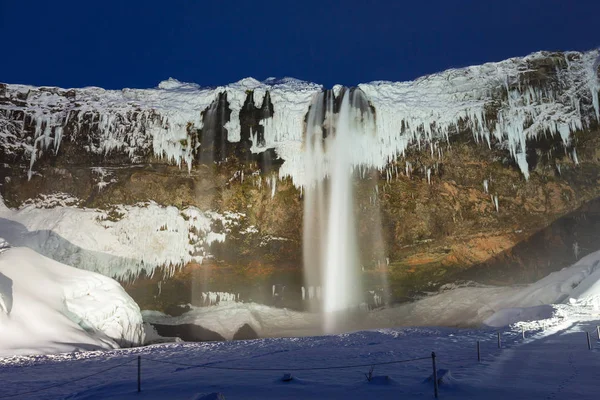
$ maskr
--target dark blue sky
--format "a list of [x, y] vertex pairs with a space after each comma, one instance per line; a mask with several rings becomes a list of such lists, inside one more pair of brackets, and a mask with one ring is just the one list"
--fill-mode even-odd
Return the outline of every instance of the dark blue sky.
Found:
[[256, 0], [166, 1], [101, 0], [55, 1], [0, 0], [0, 26], [2, 49], [0, 60], [0, 82], [68, 87], [99, 86], [107, 88], [152, 87], [168, 77], [209, 86], [225, 84], [249, 76], [262, 80], [271, 76], [290, 76], [331, 86], [336, 83], [349, 85], [376, 80], [408, 80], [436, 71], [524, 55], [537, 50], [587, 50], [600, 46], [600, 0], [413, 0], [409, 1], [309, 0], [287, 1]]

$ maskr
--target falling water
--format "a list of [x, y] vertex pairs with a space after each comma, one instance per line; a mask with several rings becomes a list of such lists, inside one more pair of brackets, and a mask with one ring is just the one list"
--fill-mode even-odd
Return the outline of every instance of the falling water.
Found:
[[360, 149], [361, 137], [371, 134], [374, 128], [374, 119], [363, 93], [359, 90], [345, 90], [337, 114], [333, 93], [329, 91], [318, 95], [312, 105], [308, 116], [305, 147], [305, 161], [306, 185], [304, 215], [304, 253], [305, 277], [309, 286], [322, 287], [322, 302], [317, 309], [324, 314], [324, 328], [326, 332], [333, 332], [340, 329], [340, 323], [349, 311], [356, 308], [363, 300], [355, 217], [353, 179], [356, 166], [354, 157]]

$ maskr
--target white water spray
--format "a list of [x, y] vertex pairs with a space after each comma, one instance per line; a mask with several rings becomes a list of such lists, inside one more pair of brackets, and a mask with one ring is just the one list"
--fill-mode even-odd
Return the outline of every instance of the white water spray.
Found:
[[372, 135], [374, 131], [374, 120], [363, 93], [358, 90], [345, 90], [338, 113], [334, 114], [334, 98], [332, 92], [320, 93], [312, 104], [307, 123], [305, 147], [306, 173], [306, 186], [304, 210], [304, 251], [305, 277], [308, 285], [315, 286], [321, 285], [323, 289], [323, 298], [317, 309], [324, 313], [324, 328], [326, 332], [334, 332], [340, 329], [340, 321], [344, 318], [347, 311], [358, 307], [363, 301], [360, 274], [359, 255], [354, 214], [354, 196], [353, 181], [354, 169], [359, 166], [356, 162], [365, 135]]

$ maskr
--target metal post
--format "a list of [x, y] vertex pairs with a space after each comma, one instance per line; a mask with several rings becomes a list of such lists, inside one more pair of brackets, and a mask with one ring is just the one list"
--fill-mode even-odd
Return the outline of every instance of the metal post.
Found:
[[138, 371], [137, 378], [137, 391], [140, 392], [141, 392], [141, 356], [138, 356], [138, 366], [137, 373]]
[[497, 338], [498, 348], [501, 348], [501, 339], [500, 332], [497, 333]]
[[590, 336], [589, 332], [586, 332], [587, 339], [588, 349], [591, 350], [592, 348], [591, 342], [590, 340]]
[[477, 357], [479, 363], [481, 361], [480, 350], [480, 342], [478, 339], [477, 344]]
[[432, 359], [433, 373], [434, 392], [434, 396], [437, 400], [438, 396], [438, 383], [437, 374], [436, 361], [436, 357], [435, 352], [432, 352], [431, 355]]

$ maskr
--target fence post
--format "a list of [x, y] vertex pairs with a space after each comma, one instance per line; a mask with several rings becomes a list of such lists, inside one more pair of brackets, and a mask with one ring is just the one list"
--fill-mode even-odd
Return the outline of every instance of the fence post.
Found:
[[138, 360], [137, 377], [137, 391], [140, 392], [141, 392], [141, 356], [138, 356]]
[[590, 336], [589, 332], [586, 332], [587, 339], [588, 349], [588, 350], [592, 350], [591, 342], [590, 340]]
[[477, 357], [479, 363], [481, 361], [480, 350], [480, 342], [478, 339], [477, 344]]
[[500, 332], [497, 333], [497, 338], [498, 348], [501, 348], [501, 339]]
[[432, 359], [433, 373], [434, 392], [434, 396], [437, 400], [438, 396], [438, 383], [437, 374], [436, 361], [436, 357], [435, 352], [432, 352], [431, 355]]

